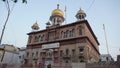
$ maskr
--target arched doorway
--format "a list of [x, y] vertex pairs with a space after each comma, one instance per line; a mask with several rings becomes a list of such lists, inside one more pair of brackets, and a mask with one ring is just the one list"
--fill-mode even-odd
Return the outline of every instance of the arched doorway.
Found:
[[49, 64], [48, 63], [47, 68], [51, 68], [51, 64]]

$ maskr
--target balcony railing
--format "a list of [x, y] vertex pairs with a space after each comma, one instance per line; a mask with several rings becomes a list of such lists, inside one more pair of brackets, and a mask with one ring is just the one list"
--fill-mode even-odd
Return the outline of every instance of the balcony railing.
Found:
[[38, 59], [38, 56], [32, 56], [34, 57], [31, 59], [36, 60]]
[[71, 55], [63, 55], [63, 58], [66, 59], [70, 59], [71, 57]]
[[54, 56], [46, 56], [46, 58], [52, 58]]
[[54, 58], [51, 56], [46, 56], [46, 60], [52, 60]]

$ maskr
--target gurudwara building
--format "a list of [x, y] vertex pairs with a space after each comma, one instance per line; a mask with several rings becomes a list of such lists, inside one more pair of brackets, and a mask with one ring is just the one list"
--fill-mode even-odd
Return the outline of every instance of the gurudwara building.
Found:
[[62, 24], [64, 21], [65, 20], [63, 11], [59, 8], [59, 4], [56, 9], [52, 11], [51, 15], [48, 22], [46, 24], [46, 29], [40, 30], [39, 29], [39, 24], [38, 26], [37, 21], [32, 27], [33, 31], [29, 33], [28, 34], [29, 38], [28, 39], [27, 47], [25, 59], [25, 63], [37, 63], [37, 64], [41, 63], [47, 65], [57, 63], [79, 63], [83, 62], [90, 63], [98, 62], [100, 57], [99, 48], [99, 43], [87, 20], [85, 19], [86, 15], [86, 14], [82, 9], [78, 10], [78, 11], [75, 16], [77, 20], [74, 22], [68, 24], [62, 25]]

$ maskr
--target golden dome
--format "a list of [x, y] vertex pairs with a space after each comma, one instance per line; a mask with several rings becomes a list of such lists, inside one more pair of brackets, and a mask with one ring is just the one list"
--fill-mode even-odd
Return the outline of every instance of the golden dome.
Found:
[[57, 9], [53, 10], [51, 16], [56, 16], [54, 15], [62, 16], [63, 18], [64, 14], [59, 8], [59, 3], [57, 6]]
[[86, 14], [80, 7], [80, 10], [76, 13], [79, 14], [85, 14], [86, 16]]
[[32, 29], [37, 30], [39, 29], [39, 25], [37, 23], [37, 22], [33, 24]]
[[64, 16], [64, 13], [59, 9], [55, 9], [54, 11], [53, 9], [52, 16], [58, 15], [59, 16]]

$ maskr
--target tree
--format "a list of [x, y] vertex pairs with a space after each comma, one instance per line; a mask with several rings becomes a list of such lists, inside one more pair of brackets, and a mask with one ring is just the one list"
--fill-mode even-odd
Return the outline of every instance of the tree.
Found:
[[[4, 23], [4, 24], [0, 38], [0, 45], [2, 42], [2, 40], [5, 29], [7, 23], [9, 19], [9, 18], [14, 6], [14, 4], [18, 2], [18, 0], [2, 0], [5, 4], [7, 11], [7, 17]], [[27, 0], [22, 0], [22, 3], [27, 3]], [[10, 5], [11, 2], [13, 5]]]

